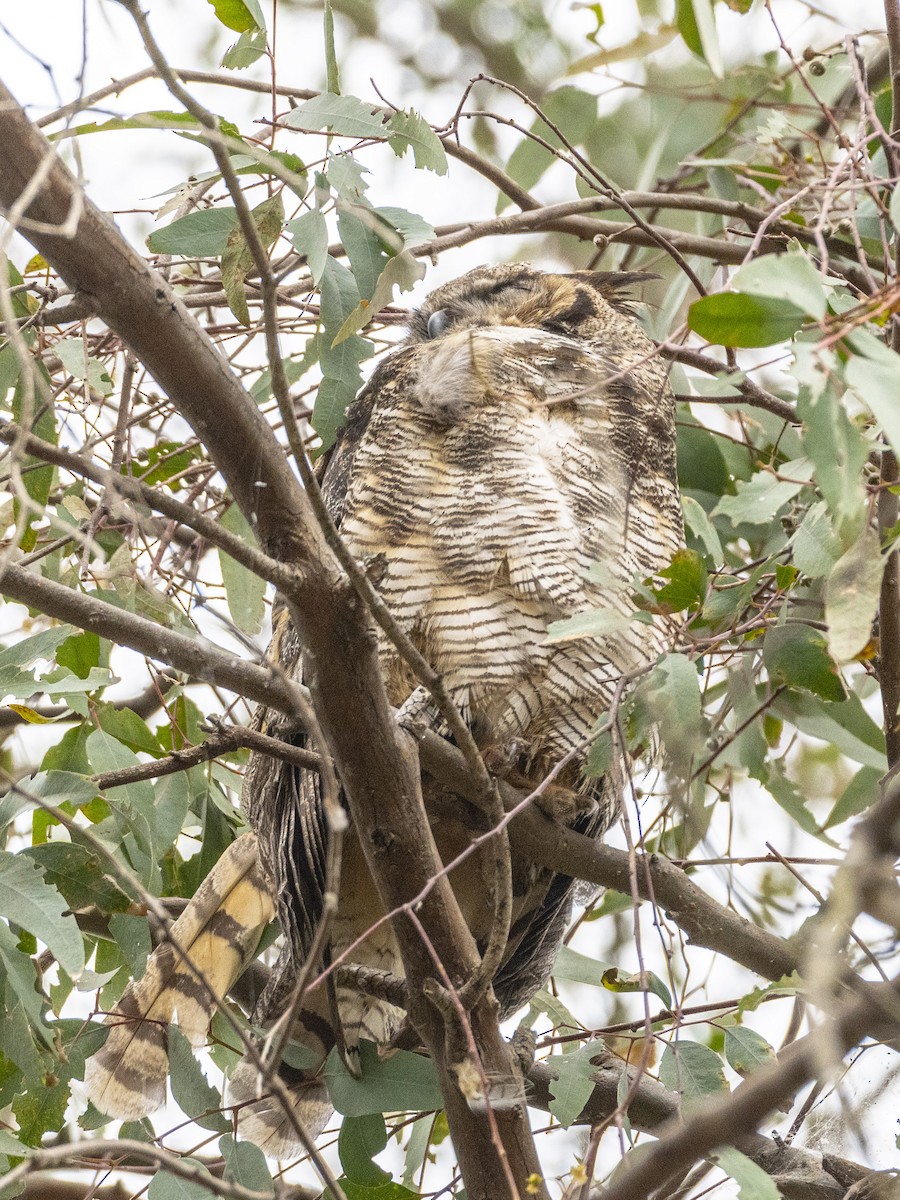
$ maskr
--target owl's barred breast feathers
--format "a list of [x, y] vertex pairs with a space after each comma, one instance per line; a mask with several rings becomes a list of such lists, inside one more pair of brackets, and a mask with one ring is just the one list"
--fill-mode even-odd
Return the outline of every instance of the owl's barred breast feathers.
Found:
[[[322, 495], [352, 555], [363, 564], [401, 629], [441, 675], [483, 750], [533, 786], [566, 754], [573, 760], [559, 780], [575, 799], [576, 828], [599, 837], [618, 807], [617, 771], [600, 781], [580, 774], [587, 744], [623, 676], [650, 664], [665, 646], [659, 629], [631, 621], [631, 585], [666, 566], [684, 539], [675, 472], [674, 403], [664, 367], [621, 297], [622, 278], [595, 273], [554, 274], [512, 264], [478, 269], [435, 291], [412, 318], [409, 339], [382, 362], [353, 404], [324, 476]], [[243, 801], [259, 842], [259, 857], [285, 936], [284, 950], [253, 1019], [262, 1024], [277, 1017], [309, 948], [322, 911], [327, 833], [317, 775], [256, 754], [248, 768]], [[507, 955], [494, 983], [503, 1011], [513, 1011], [543, 984], [552, 966], [571, 906], [572, 881], [527, 863], [513, 863], [513, 923]], [[399, 1009], [350, 990], [317, 987], [306, 998], [294, 1035], [316, 1052], [319, 1065], [294, 1079], [300, 1114], [318, 1131], [329, 1107], [317, 1073], [341, 1026], [344, 1051], [352, 1056], [360, 1036], [385, 1044], [403, 1016]], [[361, 852], [350, 832], [329, 948], [333, 957], [356, 942], [350, 961], [402, 974], [399, 952], [389, 925], [364, 937], [384, 911]], [[120, 1023], [105, 1046], [93, 1098], [101, 1109], [124, 1078], [135, 1092], [164, 1088], [164, 1050], [154, 1049], [154, 1083], [123, 1054]], [[276, 1108], [256, 1096], [257, 1074], [245, 1064], [233, 1083], [232, 1099], [247, 1103], [245, 1132], [278, 1155], [295, 1145]], [[490, 868], [476, 853], [449, 877], [477, 941], [491, 928]], [[379, 655], [391, 703], [446, 732], [391, 642], [379, 632]], [[440, 787], [424, 780], [424, 796], [438, 850], [446, 862], [467, 844], [472, 830], [442, 810]], [[550, 642], [546, 627], [594, 607], [610, 611], [607, 635]], [[298, 679], [304, 654], [293, 627], [283, 614], [277, 623], [272, 655]], [[300, 742], [305, 735], [276, 714], [262, 709], [255, 719], [267, 732]], [[169, 1011], [147, 1014], [163, 1034]]]

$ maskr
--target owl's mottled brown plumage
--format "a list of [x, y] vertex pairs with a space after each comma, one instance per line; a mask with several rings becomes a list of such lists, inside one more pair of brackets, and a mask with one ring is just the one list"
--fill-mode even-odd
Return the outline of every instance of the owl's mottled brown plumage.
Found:
[[[575, 798], [569, 817], [595, 836], [606, 830], [618, 802], [614, 782], [581, 777], [585, 739], [607, 710], [620, 677], [653, 660], [663, 646], [654, 627], [628, 621], [631, 583], [665, 567], [683, 540], [675, 474], [674, 405], [666, 374], [650, 342], [620, 298], [621, 278], [592, 273], [552, 274], [515, 264], [476, 270], [434, 292], [412, 319], [409, 339], [383, 361], [352, 406], [322, 482], [326, 502], [351, 552], [363, 565], [403, 631], [441, 675], [486, 755], [511, 763], [515, 779], [538, 782], [561, 757], [575, 752], [553, 795]], [[244, 798], [286, 937], [286, 945], [257, 1017], [276, 1016], [310, 944], [321, 911], [327, 837], [316, 775], [257, 755], [248, 770]], [[542, 985], [551, 967], [571, 905], [572, 880], [517, 861], [513, 864], [514, 910], [508, 953], [494, 984], [503, 1011], [511, 1012]], [[367, 931], [383, 910], [351, 832], [330, 949], [337, 955]], [[336, 1007], [350, 1053], [361, 1035], [384, 1044], [400, 1022], [398, 1008], [339, 988]], [[394, 646], [379, 632], [380, 658], [390, 697], [406, 720], [428, 720], [445, 732]], [[490, 868], [475, 854], [450, 877], [476, 939], [490, 928]], [[446, 862], [466, 845], [471, 827], [442, 799], [439, 786], [425, 781], [425, 799], [438, 848]], [[315, 988], [301, 1016], [298, 1036], [323, 1054], [334, 1040], [327, 989]], [[607, 636], [548, 642], [547, 625], [597, 606], [611, 611]], [[350, 961], [403, 973], [392, 931], [385, 925], [353, 950]], [[245, 1131], [272, 1151], [285, 1151], [292, 1141], [263, 1102], [247, 1110]], [[277, 624], [273, 653], [290, 672], [300, 672], [301, 648], [284, 615]], [[298, 1092], [314, 1125], [328, 1110], [314, 1070], [298, 1078]], [[277, 714], [261, 711], [259, 725], [278, 736], [301, 739]], [[256, 1072], [246, 1066], [235, 1083], [238, 1097], [252, 1096]]]

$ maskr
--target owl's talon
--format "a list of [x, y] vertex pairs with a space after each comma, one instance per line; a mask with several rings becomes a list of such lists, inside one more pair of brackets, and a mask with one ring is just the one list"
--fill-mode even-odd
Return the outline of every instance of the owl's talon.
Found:
[[550, 784], [540, 792], [535, 799], [538, 806], [549, 818], [568, 826], [574, 825], [578, 818], [592, 811], [597, 805], [592, 795], [576, 791], [575, 789], [555, 784]]
[[528, 744], [523, 738], [513, 738], [504, 743], [490, 745], [482, 751], [482, 758], [488, 771], [493, 777], [506, 780], [516, 770], [517, 764], [528, 754]]

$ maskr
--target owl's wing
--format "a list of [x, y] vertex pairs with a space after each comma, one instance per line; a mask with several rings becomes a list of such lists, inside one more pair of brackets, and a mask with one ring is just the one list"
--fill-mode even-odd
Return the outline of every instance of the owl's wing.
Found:
[[[295, 973], [307, 955], [322, 913], [327, 851], [327, 829], [319, 774], [261, 753], [252, 754], [243, 786], [243, 803], [249, 823], [259, 838], [261, 860], [273, 895], [277, 897], [278, 914], [289, 952], [282, 955], [258, 1002], [254, 1018], [261, 1022], [278, 1013]], [[292, 680], [300, 681], [302, 669], [300, 640], [285, 608], [281, 605], [276, 612], [269, 655]], [[254, 726], [264, 733], [298, 747], [307, 747], [308, 741], [305, 731], [284, 716], [262, 708], [254, 716]]]

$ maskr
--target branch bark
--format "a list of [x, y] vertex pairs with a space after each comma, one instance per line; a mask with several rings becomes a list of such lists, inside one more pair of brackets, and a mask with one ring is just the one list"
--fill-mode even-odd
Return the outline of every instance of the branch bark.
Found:
[[754, 1131], [770, 1112], [792, 1099], [801, 1086], [838, 1066], [841, 1056], [866, 1036], [894, 1037], [900, 1025], [900, 977], [888, 984], [868, 985], [863, 994], [840, 1006], [825, 1024], [787, 1048], [776, 1062], [757, 1070], [729, 1096], [716, 1095], [697, 1105], [686, 1119], [668, 1122], [658, 1130], [658, 1141], [624, 1170], [614, 1183], [601, 1193], [603, 1200], [643, 1200], [677, 1174], [721, 1145], [734, 1144], [750, 1130]]

